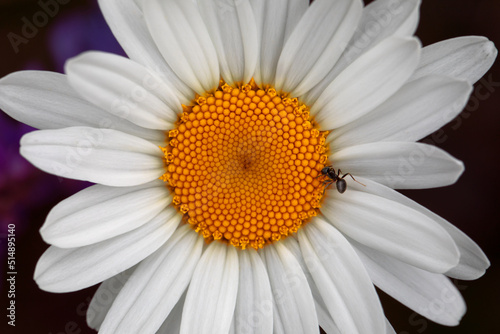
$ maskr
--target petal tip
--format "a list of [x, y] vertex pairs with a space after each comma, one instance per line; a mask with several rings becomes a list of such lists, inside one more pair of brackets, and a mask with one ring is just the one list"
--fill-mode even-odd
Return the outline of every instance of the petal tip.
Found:
[[488, 40], [484, 42], [484, 49], [487, 56], [493, 58], [493, 60], [496, 59], [497, 55], [498, 55], [498, 51], [493, 41], [486, 39]]

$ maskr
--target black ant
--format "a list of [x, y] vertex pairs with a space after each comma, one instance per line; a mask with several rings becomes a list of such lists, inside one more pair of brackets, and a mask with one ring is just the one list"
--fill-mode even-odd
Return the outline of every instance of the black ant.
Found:
[[326, 184], [323, 191], [323, 195], [328, 186], [333, 183], [336, 183], [336, 187], [339, 193], [344, 193], [347, 188], [347, 184], [344, 178], [349, 175], [354, 181], [364, 186], [366, 186], [359, 182], [349, 173], [347, 173], [342, 175], [341, 176], [342, 172], [339, 168], [337, 172], [336, 172], [333, 166], [326, 166], [320, 171], [321, 175], [329, 177], [323, 183], [324, 186]]

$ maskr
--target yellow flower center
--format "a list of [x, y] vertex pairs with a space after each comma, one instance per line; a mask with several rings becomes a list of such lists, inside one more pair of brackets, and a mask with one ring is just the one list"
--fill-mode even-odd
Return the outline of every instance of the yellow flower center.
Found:
[[218, 89], [212, 94], [196, 98], [192, 105], [184, 109], [176, 128], [168, 132], [169, 144], [163, 148], [167, 171], [162, 177], [174, 193], [173, 202], [186, 217], [186, 221], [206, 239], [222, 241], [243, 249], [248, 246], [258, 249], [269, 243], [277, 241], [294, 233], [312, 217], [317, 215], [324, 187], [320, 172], [327, 160], [326, 133], [314, 128], [307, 106], [300, 104], [296, 98], [290, 98], [285, 94], [278, 95], [274, 88], [259, 89], [253, 81], [249, 84], [238, 87], [229, 86], [222, 81]]

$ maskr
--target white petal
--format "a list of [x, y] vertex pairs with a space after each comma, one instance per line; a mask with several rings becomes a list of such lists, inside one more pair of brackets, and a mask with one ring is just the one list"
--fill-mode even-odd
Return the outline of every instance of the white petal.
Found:
[[[81, 191], [57, 204], [50, 212], [40, 231], [45, 242], [60, 248], [75, 248], [99, 242], [116, 236], [137, 228], [151, 220], [171, 202], [170, 192], [162, 181], [158, 180], [140, 186], [130, 187], [110, 187], [99, 185], [95, 185]], [[167, 210], [173, 216], [177, 210], [172, 207]]]
[[315, 305], [317, 313], [319, 326], [327, 333], [330, 334], [342, 334], [342, 333], [337, 326], [328, 311], [326, 305], [324, 305], [324, 302], [321, 298], [321, 304], [319, 304], [315, 296]]
[[464, 170], [463, 163], [442, 150], [434, 146], [420, 143], [396, 142], [378, 142], [349, 147], [334, 153], [329, 157], [336, 167], [341, 169], [345, 173], [351, 173], [354, 177], [359, 176], [368, 178], [396, 189], [420, 189], [440, 187], [455, 183]]
[[230, 326], [229, 331], [228, 333], [231, 334], [236, 334], [235, 324], [235, 320], [234, 315]]
[[282, 320], [279, 314], [279, 311], [276, 304], [276, 302], [273, 298], [273, 334], [286, 334], [284, 320]]
[[490, 68], [494, 62], [498, 53], [493, 43], [484, 37], [472, 36], [466, 36], [446, 40], [428, 46], [423, 49], [419, 66], [412, 77], [412, 80], [425, 76], [435, 74], [448, 76], [460, 80], [465, 80], [473, 84], [481, 78]]
[[157, 332], [157, 334], [180, 334], [180, 329], [186, 292], [185, 291], [175, 306], [170, 313], [167, 318]]
[[489, 261], [478, 245], [466, 235], [453, 225], [424, 207], [415, 202], [392, 189], [367, 179], [359, 178], [359, 181], [367, 185], [364, 187], [356, 183], [350, 183], [349, 187], [356, 190], [370, 193], [396, 202], [409, 207], [423, 214], [437, 223], [447, 231], [453, 239], [459, 249], [460, 255], [460, 261], [458, 265], [446, 273], [446, 275], [454, 278], [466, 280], [473, 280], [482, 276], [490, 265]]
[[307, 225], [298, 233], [299, 242], [305, 261], [331, 315], [341, 332], [346, 333], [382, 333], [385, 329], [385, 320], [383, 310], [373, 285], [358, 256], [347, 240], [333, 227], [318, 217], [314, 222]]
[[101, 328], [100, 333], [156, 333], [179, 300], [187, 287], [191, 279], [202, 252], [203, 238], [192, 231], [189, 226], [185, 225], [176, 231], [172, 238], [152, 255], [142, 262], [135, 271], [116, 299]]
[[67, 76], [57, 73], [37, 71], [22, 71], [10, 74], [0, 80], [0, 108], [10, 116], [19, 121], [39, 129], [55, 129], [76, 126], [89, 126], [99, 128], [111, 128], [149, 140], [157, 142], [164, 140], [164, 132], [142, 128], [122, 118], [113, 115], [95, 106], [82, 98], [68, 83]]
[[417, 141], [438, 129], [456, 117], [466, 104], [473, 87], [466, 82], [438, 76], [429, 76], [418, 79], [406, 84], [396, 93], [385, 102], [370, 113], [352, 122], [333, 131], [328, 140], [334, 143], [335, 150], [350, 146], [379, 141]]
[[449, 270], [445, 275], [454, 278], [462, 280], [475, 280], [484, 275], [486, 270], [490, 267], [490, 262], [487, 257], [481, 249], [476, 243], [460, 230], [440, 217], [440, 222], [450, 235], [451, 235], [458, 247], [460, 252], [460, 261], [457, 266]]
[[79, 290], [93, 285], [111, 277], [133, 266], [158, 249], [171, 236], [182, 217], [178, 215], [168, 219], [171, 215], [169, 211], [165, 210], [142, 227], [105, 241], [93, 245], [77, 248], [63, 249], [52, 246], [42, 255], [37, 264], [34, 277], [40, 288], [46, 291], [55, 292], [65, 292]]
[[236, 333], [259, 334], [273, 334], [273, 301], [271, 288], [267, 272], [265, 266], [256, 251], [249, 249], [238, 252], [239, 258], [239, 282], [238, 293], [234, 315], [234, 327]]
[[42, 130], [29, 133], [22, 137], [20, 153], [35, 166], [46, 172], [68, 178], [93, 182], [113, 186], [129, 186], [141, 184], [157, 179], [165, 172], [162, 151], [155, 145], [143, 139], [117, 131], [108, 129], [100, 129], [81, 127], [74, 127], [56, 130]]
[[331, 129], [339, 127], [357, 119], [375, 108], [396, 92], [412, 74], [418, 64], [420, 48], [419, 42], [415, 39], [394, 37], [385, 40], [360, 57], [342, 72], [324, 91], [311, 108], [311, 114], [316, 115], [316, 119], [323, 129]]
[[238, 289], [239, 265], [237, 253], [234, 247], [217, 242], [212, 242], [205, 251], [195, 271], [189, 287], [183, 311], [183, 317], [181, 325], [181, 333], [186, 334], [197, 333], [201, 334], [222, 333], [228, 333], [234, 312]]
[[126, 119], [136, 124], [147, 128], [165, 130], [173, 127], [177, 119], [177, 114], [183, 111], [179, 100], [165, 83], [154, 74], [141, 65], [121, 56], [99, 52], [87, 52], [68, 61], [65, 66], [65, 70], [68, 76], [68, 80], [75, 90], [89, 101], [115, 115]]
[[386, 320], [386, 334], [397, 334], [396, 332], [388, 320], [387, 318]]
[[459, 260], [459, 252], [454, 242], [448, 233], [438, 224], [433, 220], [418, 211], [394, 201], [364, 192], [348, 189], [345, 193], [341, 194], [335, 191], [331, 191], [331, 197], [326, 197], [321, 210], [328, 220], [343, 233], [362, 244], [366, 245], [396, 258], [404, 262], [435, 273], [443, 273], [456, 266]]
[[456, 326], [465, 313], [466, 309], [465, 302], [456, 287], [444, 275], [432, 273], [426, 271], [406, 264], [370, 248], [355, 243], [355, 248], [371, 278], [374, 284], [388, 294], [406, 306], [430, 320], [443, 325], [450, 326]]
[[339, 58], [355, 30], [361, 16], [363, 5], [361, 0], [341, 0], [337, 1], [325, 0], [316, 0], [311, 5], [293, 31], [283, 49], [277, 65], [275, 87], [276, 89], [291, 92], [293, 96], [300, 96], [317, 84], [328, 72]]
[[326, 76], [323, 80], [304, 96], [304, 100], [308, 105], [312, 105], [331, 82], [350, 64], [373, 47], [388, 37], [395, 36], [405, 37], [413, 35], [416, 29], [418, 23], [419, 15], [420, 0], [407, 0], [403, 1], [385, 0], [378, 0], [370, 3], [363, 10], [362, 16], [358, 25], [357, 29], [342, 55], [333, 68]]
[[309, 0], [275, 0], [271, 1], [265, 0], [253, 0], [251, 3], [256, 21], [259, 39], [260, 53], [254, 78], [257, 84], [262, 86], [268, 84], [273, 84], [276, 72], [276, 67], [283, 47], [294, 29], [309, 6]]
[[211, 37], [217, 52], [222, 77], [229, 84], [249, 82], [253, 75], [256, 67], [258, 54], [258, 42], [257, 29], [252, 9], [249, 0], [229, 0], [225, 1], [211, 0], [198, 0], [200, 11]]
[[176, 74], [189, 86], [200, 95], [217, 87], [220, 79], [218, 60], [216, 51], [196, 5], [193, 1], [161, 0], [145, 0], [143, 4], [144, 15], [150, 32], [164, 58]]
[[270, 280], [274, 298], [275, 306], [275, 333], [276, 331], [276, 325], [282, 325], [285, 333], [319, 333], [319, 327], [313, 297], [306, 278], [297, 260], [289, 250], [281, 243], [276, 243], [265, 247], [262, 256], [265, 256], [265, 260]]
[[99, 5], [110, 28], [122, 47], [130, 58], [138, 63], [142, 64], [156, 73], [161, 76], [164, 81], [171, 84], [171, 86], [176, 88], [182, 103], [187, 103], [194, 98], [193, 91], [182, 81], [179, 78], [164, 60], [153, 39], [150, 34], [141, 10], [135, 0], [99, 0]]
[[311, 274], [308, 269], [298, 242], [295, 238], [290, 238], [285, 239], [283, 243], [292, 253], [295, 257], [299, 263], [307, 279], [312, 294], [314, 298], [318, 321], [320, 327], [329, 334], [339, 334], [341, 333], [330, 314], [328, 310], [321, 294], [313, 279]]
[[90, 303], [86, 313], [87, 324], [93, 329], [98, 330], [102, 324], [107, 314], [118, 294], [121, 290], [132, 274], [136, 267], [135, 266], [106, 280], [101, 284], [95, 293]]

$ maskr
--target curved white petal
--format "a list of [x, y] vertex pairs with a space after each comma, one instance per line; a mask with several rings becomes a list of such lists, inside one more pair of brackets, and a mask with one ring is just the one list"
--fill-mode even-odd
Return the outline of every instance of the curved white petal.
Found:
[[277, 307], [276, 302], [273, 298], [273, 334], [286, 334], [284, 320], [282, 320]]
[[111, 277], [133, 266], [157, 250], [172, 234], [182, 218], [179, 214], [172, 217], [167, 208], [149, 222], [140, 228], [96, 244], [77, 248], [63, 249], [52, 246], [45, 252], [39, 260], [36, 267], [34, 277], [37, 283], [42, 290], [53, 292], [66, 292], [79, 290], [91, 286]]
[[423, 214], [445, 229], [453, 239], [457, 246], [460, 254], [460, 261], [457, 266], [445, 273], [448, 276], [459, 279], [466, 280], [473, 280], [482, 276], [490, 265], [489, 261], [478, 245], [466, 235], [456, 227], [450, 223], [419, 204], [396, 191], [392, 189], [367, 179], [361, 178], [357, 180], [366, 185], [365, 187], [353, 182], [349, 184], [349, 187], [355, 190], [365, 192], [388, 199], [409, 207]]
[[143, 5], [144, 14], [150, 33], [164, 58], [173, 70], [188, 86], [201, 95], [216, 88], [220, 78], [217, 54], [195, 1], [159, 0], [144, 0]]
[[385, 319], [381, 304], [371, 281], [355, 251], [341, 233], [320, 218], [316, 218], [313, 222], [305, 226], [298, 234], [299, 242], [304, 259], [330, 313], [340, 331], [344, 333], [381, 333], [385, 331]]
[[170, 240], [166, 243], [152, 255], [140, 263], [127, 283], [120, 292], [100, 329], [100, 334], [113, 333], [156, 333], [179, 300], [189, 284], [196, 266], [202, 253], [203, 239], [185, 225], [177, 230]]
[[100, 52], [87, 52], [69, 60], [64, 67], [70, 83], [77, 92], [89, 101], [115, 115], [128, 120], [140, 126], [147, 128], [165, 130], [173, 127], [177, 119], [177, 113], [182, 112], [182, 107], [180, 102], [169, 87], [161, 79], [141, 65], [121, 56]]
[[275, 0], [271, 1], [265, 0], [252, 0], [251, 2], [258, 31], [259, 45], [260, 52], [256, 69], [254, 76], [256, 83], [261, 86], [274, 83], [276, 68], [283, 47], [294, 29], [309, 6], [309, 0]]
[[406, 306], [430, 320], [443, 325], [450, 326], [454, 326], [458, 325], [466, 310], [466, 306], [464, 301], [458, 290], [450, 280], [441, 274], [432, 273], [409, 265], [388, 256], [368, 247], [355, 243], [355, 248], [374, 284], [382, 290]]
[[316, 0], [311, 5], [293, 31], [285, 45], [278, 62], [276, 72], [275, 89], [290, 92], [292, 96], [299, 96], [305, 93], [320, 81], [336, 63], [354, 32], [361, 16], [363, 5], [361, 0], [340, 0], [336, 1], [326, 0]]
[[100, 8], [110, 28], [122, 47], [130, 58], [136, 62], [142, 64], [162, 77], [164, 81], [174, 87], [178, 93], [182, 103], [187, 103], [194, 98], [194, 93], [174, 72], [168, 65], [163, 58], [154, 41], [150, 34], [141, 10], [138, 5], [138, 1], [134, 0], [98, 0]]
[[[132, 187], [110, 187], [99, 185], [95, 185], [85, 189], [57, 204], [50, 212], [40, 232], [45, 242], [60, 248], [74, 248], [96, 243], [116, 236], [137, 228], [143, 225], [152, 219], [161, 211], [169, 205], [172, 197], [164, 182], [157, 180], [143, 185]], [[167, 209], [171, 216], [175, 215], [176, 209], [172, 207]]]
[[239, 270], [239, 263], [236, 249], [232, 246], [223, 244], [219, 242], [212, 242], [205, 251], [193, 275], [188, 291], [183, 311], [183, 316], [180, 333], [185, 334], [197, 333], [201, 334], [224, 333], [230, 332], [229, 331], [234, 312], [238, 292]]
[[338, 327], [335, 323], [322, 299], [321, 298], [321, 302], [318, 302], [318, 300], [315, 295], [315, 305], [317, 313], [319, 326], [327, 333], [330, 334], [342, 334]]
[[397, 334], [396, 332], [389, 321], [388, 320], [386, 317], [386, 334]]
[[314, 300], [305, 275], [301, 268], [299, 263], [292, 253], [281, 243], [276, 243], [265, 247], [262, 256], [265, 257], [265, 261], [269, 275], [271, 286], [273, 292], [275, 307], [274, 311], [275, 321], [275, 332], [280, 328], [286, 333], [319, 333], [319, 329]]
[[0, 108], [10, 116], [19, 121], [39, 129], [55, 129], [76, 126], [89, 126], [99, 128], [111, 128], [155, 142], [164, 141], [164, 132], [142, 128], [124, 119], [111, 114], [99, 108], [82, 98], [69, 84], [66, 75], [57, 73], [38, 71], [22, 71], [9, 74], [0, 80]]
[[479, 80], [490, 68], [494, 62], [498, 52], [493, 42], [484, 37], [472, 36], [464, 36], [443, 41], [427, 46], [422, 49], [421, 62], [410, 80], [414, 80], [427, 75], [445, 75], [460, 80], [465, 80], [473, 84]]
[[228, 333], [231, 334], [236, 334], [235, 324], [235, 320], [234, 315], [230, 326], [229, 331]]
[[117, 131], [109, 129], [101, 129], [82, 127], [74, 127], [56, 130], [41, 130], [28, 133], [22, 137], [20, 151], [21, 155], [37, 167], [46, 172], [68, 178], [93, 182], [111, 186], [131, 186], [145, 183], [158, 178], [164, 174], [163, 152], [157, 146], [143, 139]]
[[420, 44], [416, 39], [393, 37], [385, 40], [360, 57], [345, 69], [324, 91], [318, 99], [311, 107], [311, 114], [315, 116], [322, 129], [326, 130], [336, 128], [355, 120], [374, 109], [397, 91], [404, 84], [414, 71], [418, 63], [420, 50]]
[[106, 316], [119, 293], [132, 274], [136, 267], [135, 266], [106, 280], [101, 284], [95, 293], [88, 307], [86, 314], [86, 319], [88, 326], [96, 330], [99, 330]]
[[185, 301], [186, 291], [182, 295], [177, 303], [161, 326], [156, 333], [159, 334], [180, 334], [180, 327], [183, 313], [183, 309]]
[[445, 77], [433, 76], [428, 76], [413, 81], [404, 85], [400, 90], [373, 111], [362, 117], [333, 131], [328, 138], [332, 146], [336, 150], [351, 146], [380, 141], [417, 141], [438, 129], [455, 118], [467, 103], [472, 87], [469, 83]]
[[425, 215], [411, 208], [394, 201], [381, 197], [349, 188], [344, 194], [334, 191], [325, 198], [321, 210], [328, 220], [343, 233], [356, 241], [394, 257], [404, 262], [434, 273], [444, 273], [458, 264], [460, 255], [455, 243], [448, 233], [437, 223]]
[[349, 42], [346, 46], [345, 50], [331, 71], [313, 88], [303, 96], [305, 103], [309, 105], [313, 104], [332, 81], [349, 65], [358, 58], [380, 42], [385, 39], [392, 36], [397, 36], [404, 37], [413, 35], [416, 29], [419, 18], [419, 14], [420, 0], [407, 0], [403, 1], [385, 0], [376, 0], [367, 5], [364, 9], [356, 31]]
[[284, 239], [283, 243], [288, 249], [295, 257], [299, 263], [306, 277], [314, 299], [316, 311], [318, 319], [319, 326], [325, 331], [329, 334], [339, 334], [341, 333], [330, 314], [328, 310], [321, 294], [313, 279], [311, 274], [308, 269], [298, 242], [295, 238], [289, 238]]
[[377, 142], [348, 147], [332, 154], [329, 158], [333, 161], [336, 168], [340, 168], [344, 173], [348, 172], [355, 176], [365, 177], [395, 189], [420, 189], [441, 187], [455, 183], [465, 169], [462, 162], [454, 158], [443, 150], [434, 146], [420, 143], [398, 142]]
[[259, 334], [273, 334], [273, 301], [271, 288], [268, 275], [265, 266], [256, 251], [249, 249], [238, 252], [239, 260], [239, 282], [238, 293], [234, 315], [234, 329], [236, 333]]
[[258, 55], [258, 42], [257, 29], [251, 5], [248, 0], [228, 0], [224, 1], [214, 0], [197, 0], [200, 11], [217, 52], [222, 77], [228, 84], [243, 83], [249, 82], [255, 71]]

